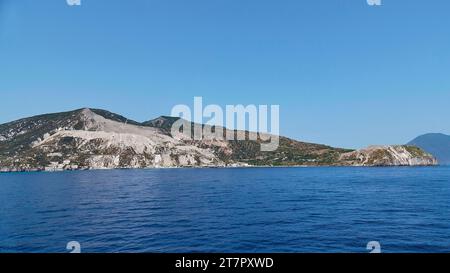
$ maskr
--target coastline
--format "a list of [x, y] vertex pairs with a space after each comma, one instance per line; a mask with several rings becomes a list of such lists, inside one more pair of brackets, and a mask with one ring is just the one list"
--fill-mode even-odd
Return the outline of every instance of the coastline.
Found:
[[154, 167], [132, 168], [93, 168], [71, 169], [58, 169], [54, 170], [36, 169], [32, 169], [10, 170], [0, 169], [0, 174], [17, 173], [50, 173], [73, 172], [100, 171], [127, 170], [155, 170], [162, 169], [160, 170], [195, 169], [272, 169], [295, 168], [400, 168], [435, 167], [443, 167], [447, 165], [435, 165], [371, 165], [373, 166], [365, 165], [301, 165], [279, 166], [272, 166], [268, 165], [260, 166], [254, 166], [250, 165], [246, 166], [206, 166], [176, 167]]

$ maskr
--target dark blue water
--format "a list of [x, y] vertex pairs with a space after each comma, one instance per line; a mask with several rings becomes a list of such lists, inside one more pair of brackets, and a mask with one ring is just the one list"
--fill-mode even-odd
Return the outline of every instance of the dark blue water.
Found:
[[431, 167], [427, 168], [298, 168], [129, 170], [41, 173], [0, 174], [0, 252], [66, 252], [66, 243], [74, 240], [80, 242], [83, 252], [367, 252], [366, 246], [369, 241], [379, 241], [383, 252], [450, 252], [450, 167]]

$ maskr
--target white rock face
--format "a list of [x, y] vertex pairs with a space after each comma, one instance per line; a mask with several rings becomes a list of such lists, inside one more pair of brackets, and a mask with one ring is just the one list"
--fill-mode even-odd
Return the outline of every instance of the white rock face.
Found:
[[79, 161], [76, 157], [85, 156], [82, 163], [87, 167], [96, 169], [127, 168], [166, 167], [210, 166], [223, 164], [219, 158], [209, 149], [199, 148], [192, 145], [188, 145], [162, 133], [159, 129], [122, 123], [107, 119], [85, 108], [82, 112], [82, 116], [85, 126], [84, 130], [68, 130], [62, 129], [50, 136], [46, 136], [42, 141], [33, 144], [33, 149], [45, 151], [52, 155], [62, 155], [60, 151], [65, 140], [71, 140], [71, 148], [74, 144], [77, 152], [72, 155], [66, 155], [65, 160]]
[[361, 166], [422, 166], [437, 165], [437, 160], [432, 156], [421, 151], [422, 154], [419, 156], [408, 150], [406, 146], [394, 145], [390, 146], [373, 146], [353, 152], [342, 154], [340, 160], [348, 160], [354, 162], [350, 165]]
[[157, 136], [165, 139], [166, 140], [171, 140], [172, 138], [162, 134], [159, 129], [154, 128], [123, 123], [107, 119], [95, 113], [89, 109], [84, 109], [81, 113], [81, 118], [84, 122], [85, 126], [82, 130], [89, 131], [97, 131], [111, 133], [121, 133], [128, 134], [141, 135], [153, 137]]

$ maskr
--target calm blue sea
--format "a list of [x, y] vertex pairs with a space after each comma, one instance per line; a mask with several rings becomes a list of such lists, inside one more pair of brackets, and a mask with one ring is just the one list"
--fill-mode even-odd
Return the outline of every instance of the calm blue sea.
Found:
[[187, 169], [127, 170], [0, 174], [0, 252], [68, 252], [65, 245], [70, 241], [79, 241], [82, 252], [330, 252], [368, 252], [365, 247], [369, 241], [379, 241], [383, 252], [450, 252], [450, 167], [386, 168], [340, 168]]

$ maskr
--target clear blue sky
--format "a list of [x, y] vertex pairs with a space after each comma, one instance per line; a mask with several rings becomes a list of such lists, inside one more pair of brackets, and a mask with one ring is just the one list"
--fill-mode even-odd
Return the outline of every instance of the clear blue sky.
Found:
[[337, 146], [357, 148], [371, 144], [389, 144], [404, 143], [422, 133], [433, 132], [450, 133], [450, 0], [384, 0], [381, 7], [370, 7], [364, 0], [83, 0], [81, 7], [69, 7], [64, 0], [0, 0], [0, 123], [36, 114], [69, 110], [84, 107], [104, 108], [139, 121], [147, 120], [169, 112], [174, 104], [192, 104], [193, 96], [204, 96], [205, 103], [228, 104], [279, 104], [281, 108], [281, 133], [297, 139]]

